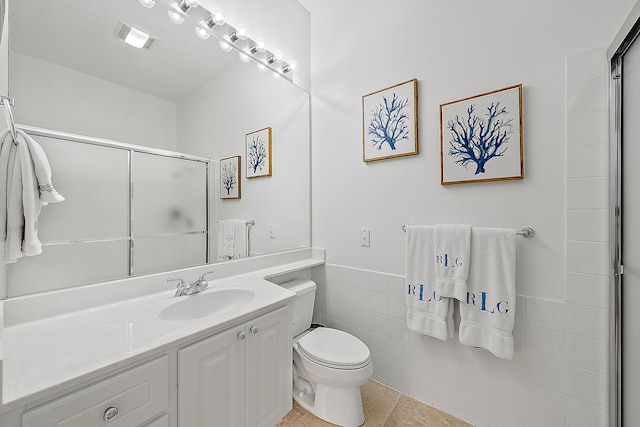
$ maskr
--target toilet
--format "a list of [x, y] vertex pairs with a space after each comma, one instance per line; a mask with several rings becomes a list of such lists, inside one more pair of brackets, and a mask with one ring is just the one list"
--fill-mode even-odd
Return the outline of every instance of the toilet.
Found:
[[324, 327], [310, 329], [315, 297], [316, 286], [313, 281], [306, 279], [297, 279], [280, 285], [296, 293], [293, 303], [293, 399], [304, 408], [321, 419], [340, 426], [355, 427], [364, 424], [364, 418], [360, 387], [368, 381], [373, 373], [373, 365], [368, 347], [356, 337], [340, 330]]

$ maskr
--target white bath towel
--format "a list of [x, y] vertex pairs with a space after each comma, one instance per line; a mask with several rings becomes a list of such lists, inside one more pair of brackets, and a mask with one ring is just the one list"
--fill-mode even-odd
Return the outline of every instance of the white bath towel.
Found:
[[514, 229], [479, 228], [475, 227], [472, 229], [471, 248], [471, 260], [467, 285], [468, 292], [465, 301], [460, 301], [460, 314], [459, 339], [461, 343], [486, 349], [498, 357], [509, 360], [513, 359], [514, 345], [512, 333], [515, 321], [516, 287], [516, 233]]
[[238, 259], [248, 257], [248, 236], [247, 223], [245, 220], [233, 219], [226, 220], [219, 220], [217, 224], [217, 251], [219, 260], [230, 259]]
[[52, 183], [52, 171], [46, 155], [44, 151], [36, 141], [26, 133], [20, 129], [16, 129], [19, 143], [22, 138], [26, 144], [29, 156], [33, 165], [33, 171], [32, 173], [35, 178], [40, 200], [45, 204], [50, 203], [58, 203], [65, 200], [63, 196], [57, 192]]
[[42, 245], [38, 238], [38, 219], [43, 205], [59, 202], [65, 200], [53, 187], [51, 180], [51, 170], [44, 151], [34, 140], [21, 130], [17, 130], [17, 136], [15, 141], [7, 129], [0, 134], [2, 145], [0, 152], [0, 199], [4, 201], [0, 214], [0, 236], [2, 240], [4, 262], [11, 263], [24, 256], [33, 256], [42, 253]]
[[471, 238], [471, 225], [443, 225], [437, 224], [435, 234], [435, 252], [436, 292], [440, 295], [446, 297], [451, 297], [463, 301], [465, 300], [467, 291], [467, 280], [469, 269]]
[[407, 311], [407, 325], [410, 330], [426, 335], [432, 336], [445, 341], [454, 335], [453, 306], [454, 300], [450, 298], [444, 298], [435, 293], [435, 275], [434, 252], [435, 226], [407, 226], [406, 233], [406, 271], [407, 291], [406, 295]]

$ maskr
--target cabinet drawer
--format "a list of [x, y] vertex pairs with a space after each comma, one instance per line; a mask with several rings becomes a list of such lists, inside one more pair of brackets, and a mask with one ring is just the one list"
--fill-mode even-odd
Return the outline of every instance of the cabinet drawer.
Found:
[[78, 391], [23, 413], [22, 427], [93, 427], [112, 426], [127, 427], [137, 425], [160, 413], [168, 407], [169, 395], [169, 372], [168, 357], [164, 356], [160, 358], [101, 381]]

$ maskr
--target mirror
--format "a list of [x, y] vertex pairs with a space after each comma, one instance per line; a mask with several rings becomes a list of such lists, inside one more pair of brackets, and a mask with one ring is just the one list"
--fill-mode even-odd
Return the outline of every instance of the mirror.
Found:
[[[204, 41], [197, 37], [194, 26], [187, 22], [177, 25], [170, 21], [164, 7], [145, 8], [136, 0], [15, 0], [9, 2], [9, 94], [16, 99], [15, 121], [19, 124], [175, 152], [212, 159], [209, 182], [209, 262], [216, 262], [216, 220], [221, 219], [243, 219], [256, 221], [249, 231], [251, 256], [310, 246], [310, 198], [309, 194], [310, 132], [309, 93], [284, 78], [274, 78], [272, 72], [260, 72], [253, 61], [246, 63], [239, 60], [237, 51], [223, 52], [214, 36]], [[264, 128], [272, 128], [272, 176], [246, 179], [246, 135]], [[230, 200], [220, 198], [218, 160], [241, 155], [241, 198]], [[148, 50], [131, 47], [115, 36], [124, 24], [145, 30], [155, 39]]]

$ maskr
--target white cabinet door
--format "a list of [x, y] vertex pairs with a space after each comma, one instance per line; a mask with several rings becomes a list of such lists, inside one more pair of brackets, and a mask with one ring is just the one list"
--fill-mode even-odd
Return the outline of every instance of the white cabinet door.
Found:
[[178, 355], [178, 413], [179, 427], [243, 427], [274, 426], [291, 408], [292, 373], [291, 316], [290, 307], [283, 307], [246, 323], [179, 350]]
[[244, 324], [179, 350], [178, 355], [178, 418], [180, 427], [225, 427], [245, 425], [245, 353]]
[[291, 408], [292, 402], [292, 374], [291, 313], [289, 307], [284, 307], [246, 323], [247, 335], [246, 345], [247, 379], [246, 401], [247, 405], [247, 427], [270, 427], [277, 423]]

